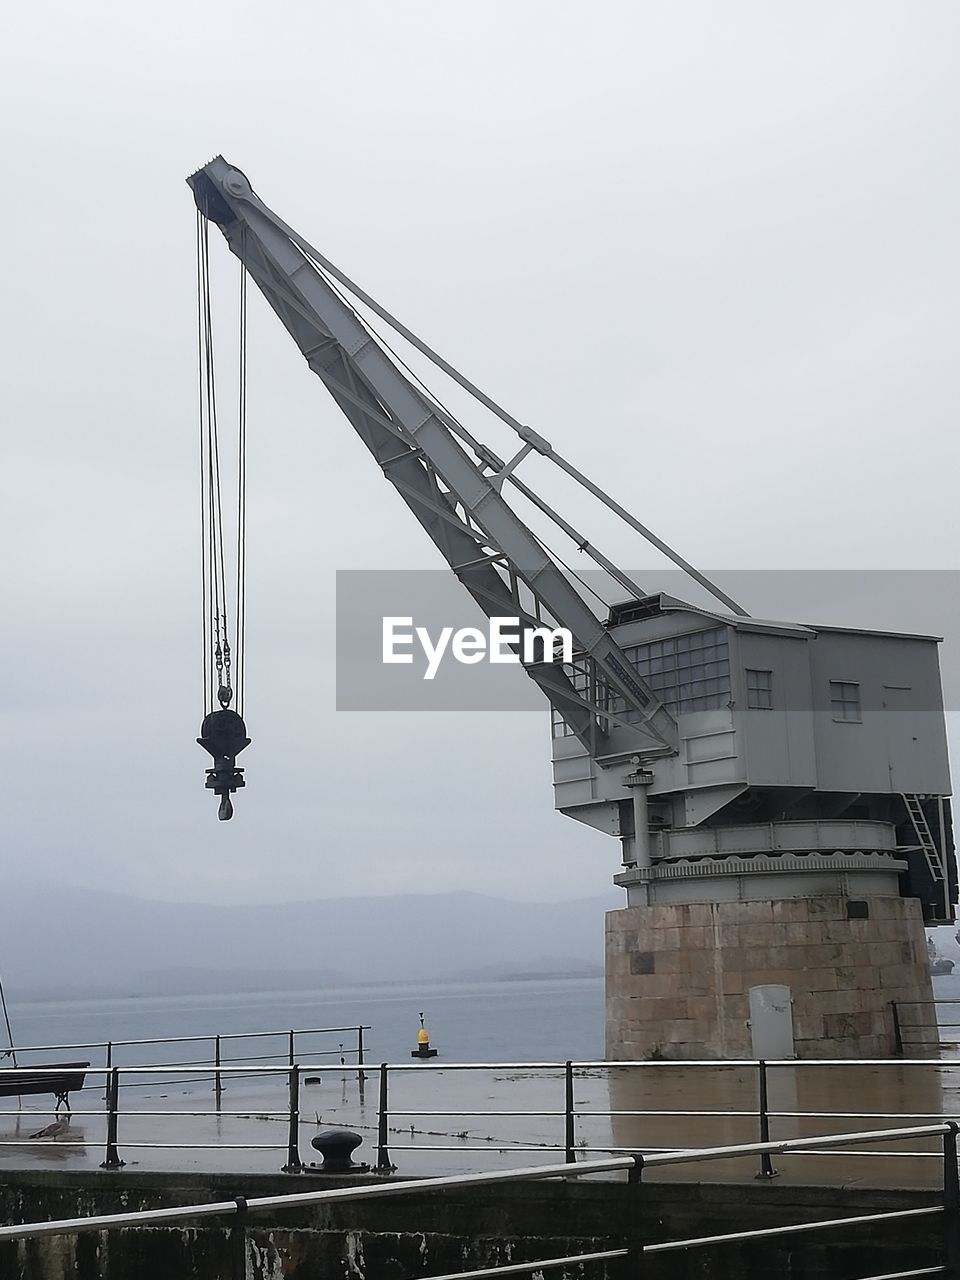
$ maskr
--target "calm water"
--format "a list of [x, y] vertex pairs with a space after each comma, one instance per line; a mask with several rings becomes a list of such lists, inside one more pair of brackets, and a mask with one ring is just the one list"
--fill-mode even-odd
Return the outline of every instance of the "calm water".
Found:
[[[602, 978], [460, 984], [422, 983], [379, 988], [362, 987], [327, 990], [224, 995], [116, 998], [28, 1004], [10, 1003], [10, 1016], [17, 1045], [71, 1044], [175, 1036], [224, 1034], [367, 1024], [365, 1055], [369, 1061], [402, 1061], [415, 1047], [421, 1009], [432, 1043], [447, 1060], [471, 1061], [580, 1060], [604, 1056], [604, 1003]], [[116, 1049], [115, 1063], [209, 1057], [209, 1045], [151, 1046], [149, 1051]], [[304, 1062], [322, 1050], [355, 1049], [355, 1032], [331, 1037], [302, 1037], [297, 1056]], [[275, 1043], [233, 1042], [231, 1055], [287, 1050], [280, 1038]], [[96, 1063], [103, 1059], [93, 1050], [80, 1054]]]

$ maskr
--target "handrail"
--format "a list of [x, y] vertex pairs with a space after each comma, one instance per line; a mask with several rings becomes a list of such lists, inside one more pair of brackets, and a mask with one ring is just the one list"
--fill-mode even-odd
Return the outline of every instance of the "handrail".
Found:
[[935, 1125], [819, 1136], [749, 1144], [738, 1144], [705, 1149], [688, 1149], [644, 1156], [644, 1167], [656, 1167], [682, 1163], [729, 1158], [766, 1152], [783, 1154], [815, 1147], [843, 1147], [858, 1142], [870, 1143], [876, 1141], [939, 1136], [955, 1131], [958, 1126], [951, 1121]]
[[495, 1267], [438, 1276], [425, 1277], [425, 1280], [483, 1280], [487, 1277], [535, 1273], [545, 1270], [593, 1261], [610, 1260], [629, 1256], [629, 1249], [616, 1249], [548, 1259], [540, 1259], [523, 1263], [512, 1263]]
[[[433, 1190], [507, 1184], [511, 1182], [575, 1178], [606, 1172], [629, 1172], [636, 1183], [644, 1169], [672, 1164], [695, 1163], [772, 1150], [780, 1152], [803, 1149], [819, 1142], [834, 1146], [911, 1137], [943, 1136], [946, 1149], [952, 1145], [955, 1167], [957, 1123], [946, 1123], [939, 1125], [835, 1135], [828, 1138], [788, 1139], [781, 1142], [742, 1144], [710, 1148], [678, 1150], [649, 1156], [635, 1155], [602, 1160], [518, 1168], [504, 1171], [455, 1175], [246, 1198], [157, 1209], [6, 1226], [0, 1226], [0, 1240], [36, 1238], [42, 1236], [101, 1230], [114, 1227], [184, 1222], [199, 1218], [230, 1216], [268, 1210], [352, 1201], [374, 1200], [401, 1195], [420, 1195]], [[843, 1219], [828, 1223], [796, 1224], [791, 1227], [645, 1246], [645, 1251], [660, 1251], [718, 1241], [831, 1225], [944, 1212], [944, 1206]]]
[[[198, 1068], [191, 1066], [170, 1066], [157, 1064], [140, 1066], [89, 1066], [84, 1068], [85, 1075], [108, 1075], [118, 1070], [125, 1075], [140, 1075], [163, 1074], [176, 1075], [184, 1073], [196, 1075]], [[229, 1075], [250, 1074], [286, 1074], [289, 1070], [289, 1064], [281, 1063], [269, 1066], [229, 1066]], [[25, 1067], [0, 1067], [0, 1079], [7, 1073], [22, 1073], [27, 1070], [32, 1074], [63, 1074], [63, 1066], [31, 1066]], [[301, 1071], [334, 1072], [357, 1071], [358, 1063], [338, 1064], [298, 1064]], [[214, 1063], [205, 1064], [208, 1074], [212, 1074], [215, 1069]], [[367, 1070], [371, 1069], [369, 1064], [364, 1064]]]
[[521, 1181], [579, 1177], [602, 1172], [637, 1170], [639, 1157], [619, 1157], [606, 1160], [549, 1166], [538, 1166], [486, 1173], [447, 1176], [357, 1187], [334, 1188], [315, 1191], [214, 1202], [160, 1209], [0, 1227], [0, 1240], [34, 1238], [42, 1236], [165, 1222], [181, 1222], [203, 1217], [230, 1216], [240, 1213], [359, 1199], [372, 1199], [398, 1195], [421, 1194], [426, 1191], [456, 1186], [491, 1185]]
[[296, 1028], [271, 1031], [220, 1033], [212, 1032], [180, 1036], [117, 1040], [104, 1040], [96, 1042], [37, 1045], [15, 1045], [16, 1052], [52, 1052], [64, 1049], [82, 1049], [105, 1048], [109, 1045], [120, 1047], [195, 1042], [215, 1039], [218, 1035], [220, 1040], [261, 1038], [287, 1036], [292, 1033], [296, 1036], [346, 1032], [371, 1029], [371, 1024], [354, 1024], [346, 1027]]
[[[377, 1070], [384, 1064], [392, 1072], [407, 1071], [420, 1073], [438, 1071], [564, 1070], [566, 1062], [458, 1062], [418, 1060], [414, 1062], [363, 1063], [366, 1070]], [[768, 1068], [804, 1069], [810, 1067], [826, 1067], [837, 1068], [863, 1066], [923, 1066], [941, 1069], [960, 1066], [960, 1061], [926, 1058], [890, 1058], [783, 1059], [762, 1059]], [[717, 1072], [731, 1068], [757, 1068], [762, 1060], [752, 1059], [734, 1060], [718, 1059], [690, 1060], [672, 1059], [668, 1060], [617, 1061], [572, 1061], [570, 1065], [576, 1070], [606, 1069], [711, 1068]], [[179, 1068], [162, 1064], [122, 1065], [123, 1073], [175, 1071]], [[301, 1069], [343, 1071], [343, 1065], [303, 1063]], [[230, 1065], [247, 1060], [242, 1058], [224, 1059], [222, 1063], [232, 1071], [258, 1070]], [[59, 1070], [56, 1066], [29, 1065], [29, 1071]], [[91, 1066], [89, 1073], [108, 1071], [112, 1068]], [[0, 1072], [26, 1068], [0, 1067]], [[353, 1062], [345, 1065], [355, 1070], [359, 1064]], [[276, 1071], [276, 1067], [266, 1067], [264, 1071]], [[205, 1063], [212, 1069], [215, 1064]]]
[[[770, 1108], [766, 1079], [769, 1071], [788, 1066], [792, 1072], [812, 1067], [880, 1065], [949, 1068], [949, 1064], [922, 1059], [803, 1059], [672, 1062], [661, 1060], [622, 1063], [617, 1061], [496, 1063], [402, 1062], [371, 1065], [358, 1061], [298, 1063], [291, 1057], [260, 1066], [257, 1058], [223, 1059], [218, 1046], [216, 1062], [119, 1066], [110, 1063], [84, 1068], [92, 1081], [106, 1081], [107, 1135], [103, 1168], [122, 1168], [121, 1147], [193, 1150], [228, 1149], [226, 1142], [138, 1142], [135, 1132], [118, 1140], [118, 1120], [160, 1112], [120, 1111], [121, 1091], [140, 1089], [145, 1098], [152, 1087], [179, 1084], [200, 1084], [213, 1077], [217, 1112], [195, 1112], [199, 1115], [221, 1115], [222, 1081], [258, 1081], [282, 1077], [287, 1080], [290, 1100], [285, 1115], [289, 1124], [284, 1172], [300, 1172], [300, 1086], [305, 1078], [327, 1079], [331, 1073], [356, 1073], [361, 1106], [368, 1073], [378, 1076], [380, 1085], [375, 1150], [377, 1172], [393, 1171], [391, 1151], [454, 1151], [502, 1155], [505, 1150], [563, 1152], [567, 1164], [596, 1152], [610, 1153], [644, 1151], [656, 1162], [665, 1149], [635, 1143], [629, 1147], [577, 1140], [577, 1121], [624, 1116], [714, 1117], [757, 1122], [761, 1146], [732, 1148], [726, 1153], [734, 1157], [752, 1151], [760, 1156], [759, 1178], [777, 1176], [770, 1157], [777, 1153], [843, 1155], [842, 1146], [834, 1141], [835, 1135], [820, 1135], [803, 1144], [771, 1142], [770, 1121], [785, 1118], [830, 1120], [851, 1119], [924, 1120], [934, 1125], [927, 1136], [942, 1133], [941, 1125], [953, 1119], [940, 1113], [870, 1113], [777, 1111]], [[650, 1069], [666, 1067], [755, 1072], [756, 1105], [753, 1109], [645, 1108], [595, 1111], [575, 1104], [575, 1073]], [[554, 1107], [464, 1110], [391, 1107], [388, 1080], [398, 1071], [499, 1072], [565, 1079], [564, 1097]], [[532, 1140], [521, 1132], [498, 1142], [490, 1137], [467, 1144], [468, 1133], [457, 1134], [458, 1144], [392, 1141], [401, 1134], [388, 1123], [399, 1118], [446, 1117], [448, 1121], [475, 1118], [556, 1119], [564, 1128], [556, 1141]], [[30, 1066], [31, 1077], [62, 1074], [62, 1065]], [[250, 1142], [229, 1144], [239, 1150], [278, 1149], [279, 1143]], [[25, 1068], [0, 1066], [0, 1081], [14, 1081]], [[848, 1152], [852, 1155], [895, 1156], [897, 1152]], [[0, 1147], [22, 1147], [21, 1139], [0, 1141]], [[88, 1083], [83, 1087], [90, 1092], [102, 1089], [102, 1084]], [[917, 1127], [902, 1131], [906, 1136], [918, 1137]], [[901, 1131], [887, 1129], [885, 1136]], [[10, 1097], [17, 1091], [7, 1087]]]
[[943, 1205], [904, 1210], [886, 1211], [882, 1213], [852, 1216], [844, 1218], [794, 1224], [693, 1238], [683, 1240], [653, 1244], [644, 1247], [644, 1252], [659, 1253], [732, 1242], [737, 1242], [799, 1233], [895, 1219], [900, 1219], [943, 1214], [945, 1210]]

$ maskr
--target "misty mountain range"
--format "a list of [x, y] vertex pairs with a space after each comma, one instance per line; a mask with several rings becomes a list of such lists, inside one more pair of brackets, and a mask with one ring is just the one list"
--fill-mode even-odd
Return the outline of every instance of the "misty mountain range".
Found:
[[469, 892], [362, 897], [255, 905], [174, 904], [73, 887], [7, 884], [0, 913], [0, 972], [9, 1000], [101, 994], [186, 994], [391, 983], [413, 978], [492, 979], [529, 976], [603, 973], [603, 912], [621, 904], [619, 894], [555, 903], [517, 902]]

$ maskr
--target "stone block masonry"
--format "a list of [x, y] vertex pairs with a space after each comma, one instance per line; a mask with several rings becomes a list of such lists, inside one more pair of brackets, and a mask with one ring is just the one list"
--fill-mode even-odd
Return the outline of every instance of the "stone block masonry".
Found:
[[846, 896], [825, 895], [785, 900], [703, 903], [639, 906], [608, 912], [606, 920], [606, 974], [607, 1058], [613, 1060], [708, 1057], [722, 1059], [754, 1057], [747, 994], [754, 985], [783, 984], [792, 990], [795, 1049], [798, 1057], [889, 1057], [897, 1051], [891, 1002], [899, 1003], [908, 1055], [919, 1056], [936, 1049], [938, 1039], [933, 1006], [910, 1003], [933, 1000], [922, 918], [917, 900], [883, 896], [867, 898], [867, 919], [849, 919]]

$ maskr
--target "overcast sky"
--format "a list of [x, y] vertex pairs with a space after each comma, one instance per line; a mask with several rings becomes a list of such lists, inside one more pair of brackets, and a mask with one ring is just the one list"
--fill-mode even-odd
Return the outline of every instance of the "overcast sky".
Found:
[[[52, 877], [166, 898], [229, 901], [466, 888], [517, 897], [556, 899], [603, 892], [620, 859], [617, 843], [552, 813], [546, 714], [337, 714], [334, 709], [333, 595], [337, 568], [437, 568], [437, 554], [259, 298], [250, 300], [249, 542], [246, 787], [232, 823], [218, 824], [195, 739], [201, 715], [193, 201], [183, 179], [219, 151], [244, 170], [269, 205], [524, 421], [530, 423], [693, 561], [714, 569], [957, 569], [958, 114], [960, 9], [953, 3], [564, 3], [523, 0], [445, 3], [71, 5], [38, 2], [7, 12], [0, 61], [4, 269], [0, 303], [0, 610], [0, 877]], [[547, 495], [656, 589], [658, 560], [561, 485]], [[215, 237], [218, 306], [228, 312], [237, 272]]]

